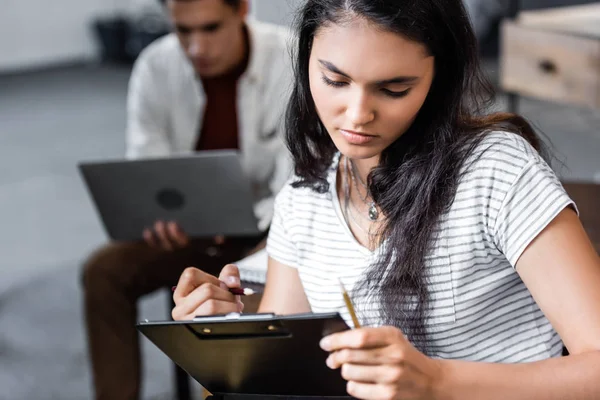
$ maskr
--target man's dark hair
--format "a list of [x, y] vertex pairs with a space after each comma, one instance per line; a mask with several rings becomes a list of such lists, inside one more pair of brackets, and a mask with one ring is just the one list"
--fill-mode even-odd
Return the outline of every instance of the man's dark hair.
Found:
[[[223, 0], [225, 3], [235, 9], [237, 9], [240, 7], [241, 3], [242, 0]], [[159, 0], [163, 5], [167, 3], [165, 2], [168, 0]], [[197, 1], [195, 0], [174, 0], [177, 1]]]
[[239, 8], [240, 4], [241, 4], [241, 0], [224, 0], [227, 4], [236, 9]]

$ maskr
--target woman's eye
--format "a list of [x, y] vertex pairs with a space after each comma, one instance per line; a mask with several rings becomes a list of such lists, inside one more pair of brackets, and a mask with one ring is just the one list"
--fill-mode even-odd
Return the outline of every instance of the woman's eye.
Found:
[[324, 75], [322, 75], [322, 79], [325, 84], [334, 87], [341, 87], [346, 85], [346, 82], [340, 82], [332, 80], [328, 78]]
[[392, 91], [388, 89], [382, 89], [382, 92], [387, 96], [394, 98], [400, 98], [404, 97], [409, 94], [410, 90], [411, 89], [407, 89], [403, 91], [397, 92], [399, 91]]
[[[394, 98], [400, 98], [404, 97], [409, 94], [411, 89], [407, 89], [403, 91], [394, 91], [387, 89], [381, 89], [382, 93], [389, 97]], [[324, 75], [322, 75], [322, 80], [326, 85], [339, 88], [340, 87], [344, 87], [349, 83], [345, 82], [335, 81], [331, 79]]]

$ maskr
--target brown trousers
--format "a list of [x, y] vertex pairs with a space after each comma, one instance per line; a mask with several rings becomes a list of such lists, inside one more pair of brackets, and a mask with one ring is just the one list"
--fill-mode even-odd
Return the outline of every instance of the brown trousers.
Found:
[[[151, 248], [143, 243], [111, 243], [92, 254], [83, 267], [83, 277], [85, 312], [85, 318], [95, 391], [95, 400], [138, 400], [140, 393], [141, 380], [140, 375], [141, 367], [139, 337], [135, 325], [137, 321], [137, 301], [143, 296], [162, 288], [169, 288], [176, 285], [183, 270], [192, 265], [214, 275], [218, 275], [223, 266], [241, 258], [256, 246], [262, 238], [228, 238], [223, 245], [215, 246], [211, 240], [195, 240], [186, 248], [168, 252]], [[247, 304], [247, 308], [255, 307]], [[171, 318], [165, 314], [165, 319]]]

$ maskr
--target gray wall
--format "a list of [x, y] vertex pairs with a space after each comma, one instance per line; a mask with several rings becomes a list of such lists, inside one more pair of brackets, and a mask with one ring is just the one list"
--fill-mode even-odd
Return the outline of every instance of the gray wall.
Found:
[[[97, 56], [98, 50], [89, 23], [98, 16], [109, 16], [118, 13], [133, 13], [143, 8], [155, 10], [159, 9], [157, 0], [0, 0], [2, 4], [0, 15], [0, 73], [27, 68], [32, 68], [73, 61], [92, 60]], [[250, 0], [252, 13], [258, 19], [283, 24], [290, 23], [292, 6], [299, 3], [303, 0]]]
[[255, 0], [251, 2], [251, 12], [259, 20], [285, 25], [289, 25], [292, 21], [294, 14], [294, 12], [298, 6], [302, 4], [302, 0]]
[[1, 0], [2, 5], [0, 15], [0, 71], [13, 70], [69, 61], [93, 58], [97, 51], [89, 25], [90, 20], [96, 16], [115, 13], [128, 7], [133, 0]]

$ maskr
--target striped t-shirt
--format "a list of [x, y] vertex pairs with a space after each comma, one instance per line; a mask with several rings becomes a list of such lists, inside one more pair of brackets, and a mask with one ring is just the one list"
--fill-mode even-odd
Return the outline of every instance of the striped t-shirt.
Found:
[[[562, 341], [534, 300], [515, 269], [516, 262], [529, 243], [566, 207], [573, 204], [554, 173], [533, 148], [519, 136], [503, 132], [495, 132], [487, 135], [473, 153], [461, 177], [455, 198], [448, 212], [442, 215], [432, 250], [425, 260], [425, 275], [428, 280], [431, 302], [426, 323], [429, 339], [428, 348], [432, 356], [438, 358], [511, 363], [535, 361], [561, 355]], [[297, 269], [313, 312], [339, 312], [352, 327], [341, 293], [338, 278], [350, 292], [363, 276], [377, 255], [356, 242], [343, 216], [336, 190], [338, 156], [329, 174], [330, 192], [320, 194], [308, 188], [293, 188], [288, 183], [278, 195], [267, 247], [270, 257], [286, 265]], [[356, 304], [365, 325], [380, 326], [376, 304]]]

